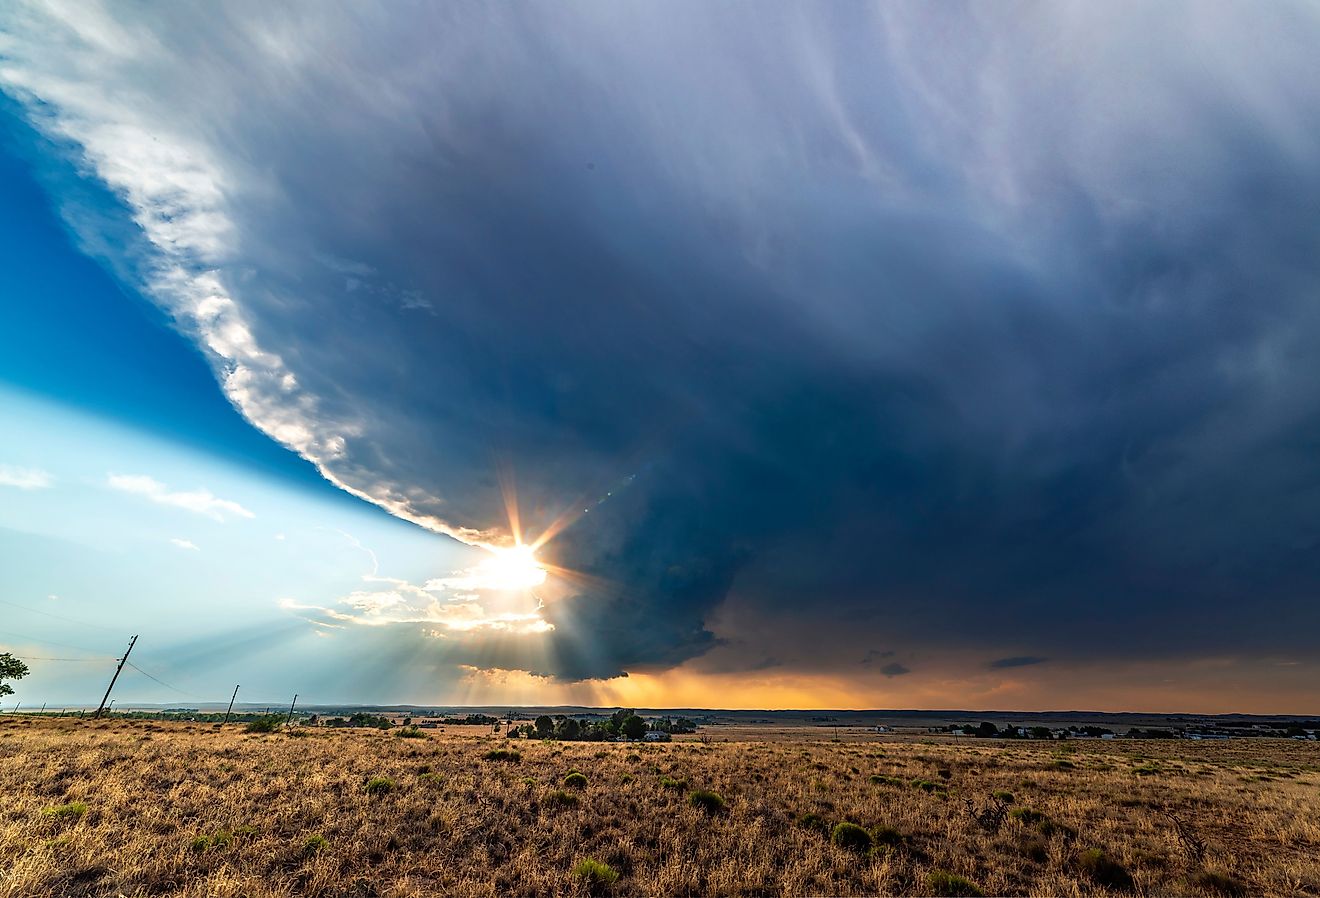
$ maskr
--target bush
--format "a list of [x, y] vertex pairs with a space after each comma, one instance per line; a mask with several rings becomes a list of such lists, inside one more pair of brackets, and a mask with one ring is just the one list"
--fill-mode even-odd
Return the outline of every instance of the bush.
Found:
[[403, 727], [394, 731], [393, 735], [400, 738], [418, 738], [422, 739], [426, 738], [426, 734], [418, 727], [414, 725]]
[[1199, 872], [1192, 880], [1193, 884], [1208, 892], [1233, 898], [1246, 894], [1247, 888], [1245, 884], [1232, 875], [1225, 872], [1206, 869]]
[[1015, 801], [1015, 795], [1011, 792], [1000, 790], [992, 793], [992, 797], [997, 800], [1006, 804], [1011, 804]]
[[836, 847], [860, 853], [868, 852], [873, 846], [873, 839], [871, 835], [864, 827], [848, 822], [841, 822], [834, 827], [831, 834], [831, 841]]
[[904, 782], [901, 778], [893, 776], [877, 775], [871, 775], [868, 780], [874, 784], [880, 785], [903, 786]]
[[321, 834], [312, 834], [307, 837], [304, 842], [302, 848], [302, 854], [306, 857], [310, 857], [329, 847], [328, 841]]
[[799, 827], [824, 833], [829, 833], [829, 828], [828, 823], [818, 815], [814, 813], [806, 813], [798, 817], [795, 822]]
[[193, 839], [190, 844], [190, 849], [195, 853], [201, 853], [205, 851], [210, 847], [211, 841], [208, 836], [198, 836]]
[[579, 861], [572, 870], [574, 876], [584, 881], [592, 894], [597, 894], [606, 890], [619, 879], [619, 873], [607, 864], [589, 858]]
[[584, 789], [588, 784], [588, 778], [580, 772], [576, 771], [571, 771], [565, 777], [563, 781], [563, 785], [573, 788]]
[[905, 837], [895, 828], [887, 825], [882, 825], [872, 830], [871, 833], [873, 839], [877, 844], [891, 846], [897, 846], [906, 841]]
[[947, 795], [947, 792], [942, 784], [926, 780], [917, 779], [910, 782], [913, 787], [932, 794]]
[[969, 880], [964, 877], [941, 870], [934, 870], [927, 874], [926, 883], [930, 894], [942, 898], [977, 898], [984, 895], [983, 891]]
[[707, 790], [694, 790], [688, 797], [689, 804], [713, 816], [722, 813], [726, 810], [726, 804], [724, 800], [718, 793]]
[[383, 795], [393, 791], [397, 785], [391, 778], [380, 776], [382, 777], [374, 777], [368, 780], [365, 785], [365, 790], [368, 794], [375, 795]]
[[1078, 869], [1096, 884], [1112, 889], [1126, 891], [1132, 890], [1134, 884], [1130, 873], [1119, 863], [1111, 858], [1102, 849], [1092, 848], [1081, 853], [1077, 860]]
[[517, 763], [521, 761], [522, 757], [519, 751], [508, 749], [496, 749], [487, 752], [484, 756], [486, 760], [495, 761], [502, 761], [506, 762]]
[[88, 807], [85, 803], [79, 801], [75, 801], [65, 804], [45, 809], [42, 813], [46, 816], [58, 819], [68, 819], [77, 820], [87, 813]]
[[270, 733], [275, 732], [280, 729], [285, 719], [282, 715], [273, 714], [259, 717], [250, 722], [246, 728], [248, 732], [261, 733]]
[[569, 807], [577, 805], [580, 802], [577, 796], [561, 790], [555, 790], [548, 793], [542, 801], [548, 807]]
[[684, 790], [687, 786], [686, 780], [672, 778], [668, 776], [661, 776], [659, 781], [661, 786], [664, 788], [679, 790]]
[[1014, 820], [1026, 825], [1036, 824], [1045, 819], [1045, 815], [1042, 813], [1030, 808], [1015, 808], [1009, 812], [1009, 817]]

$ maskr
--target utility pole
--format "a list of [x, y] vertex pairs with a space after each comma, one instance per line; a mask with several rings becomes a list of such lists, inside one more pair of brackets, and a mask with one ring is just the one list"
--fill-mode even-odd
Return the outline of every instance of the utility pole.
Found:
[[131, 640], [125, 654], [119, 661], [118, 665], [100, 705], [95, 713], [94, 718], [100, 718], [104, 710], [112, 689], [138, 637], [136, 634]]
[[297, 695], [296, 693], [291, 703], [287, 718], [286, 719], [286, 727], [291, 721], [292, 716], [297, 699]]
[[233, 695], [231, 697], [231, 701], [227, 710], [225, 718], [222, 725], [227, 724], [230, 718], [235, 699], [240, 686], [236, 685]]

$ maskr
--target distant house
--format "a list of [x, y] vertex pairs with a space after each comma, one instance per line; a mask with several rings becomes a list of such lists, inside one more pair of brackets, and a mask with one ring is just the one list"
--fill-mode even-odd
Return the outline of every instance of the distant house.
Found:
[[643, 741], [648, 742], [669, 742], [672, 738], [669, 733], [658, 731], [649, 731], [644, 734]]
[[888, 733], [892, 732], [892, 728], [882, 725], [878, 725], [874, 727], [874, 731], [878, 733]]

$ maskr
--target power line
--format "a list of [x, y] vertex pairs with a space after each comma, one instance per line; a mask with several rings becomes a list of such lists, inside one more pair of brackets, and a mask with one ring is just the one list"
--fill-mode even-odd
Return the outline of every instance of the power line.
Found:
[[127, 665], [160, 685], [186, 696], [202, 700], [206, 700], [201, 696], [199, 696], [165, 682], [159, 678], [137, 666], [137, 665], [131, 662], [126, 662]]
[[32, 660], [70, 662], [96, 662], [101, 663], [118, 660], [108, 656], [95, 658], [62, 658], [24, 655], [23, 661]]
[[23, 605], [6, 600], [0, 598], [0, 603], [15, 608], [70, 623], [107, 632], [119, 633], [120, 631], [68, 617], [28, 606]]
[[90, 649], [85, 647], [43, 639], [33, 636], [15, 631], [5, 631], [0, 631], [0, 632], [10, 636], [14, 636], [40, 643], [64, 648], [68, 648], [92, 653], [96, 653], [99, 650]]

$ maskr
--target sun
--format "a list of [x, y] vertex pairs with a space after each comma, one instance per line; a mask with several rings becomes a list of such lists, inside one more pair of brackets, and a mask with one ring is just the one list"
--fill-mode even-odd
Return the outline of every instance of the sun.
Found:
[[490, 549], [491, 556], [478, 564], [476, 573], [486, 588], [498, 590], [529, 589], [543, 584], [547, 577], [547, 570], [536, 560], [533, 547], [519, 544], [512, 547]]

